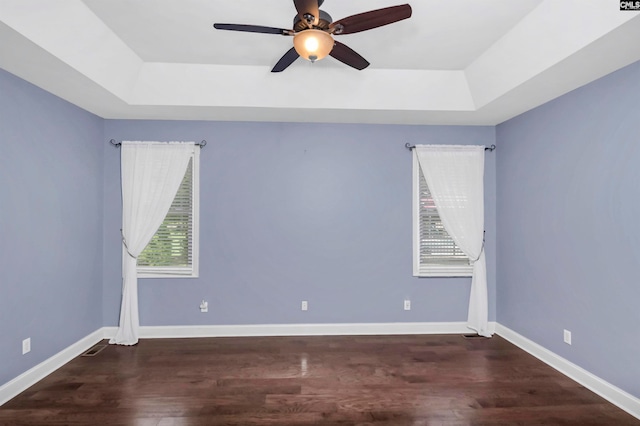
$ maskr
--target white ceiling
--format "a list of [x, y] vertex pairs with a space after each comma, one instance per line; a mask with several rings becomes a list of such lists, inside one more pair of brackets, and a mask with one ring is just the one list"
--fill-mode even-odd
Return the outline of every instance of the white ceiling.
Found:
[[[292, 45], [292, 38], [275, 35], [214, 30], [213, 22], [249, 24], [291, 28], [295, 10], [292, 0], [0, 0], [0, 67], [104, 118], [132, 118], [421, 124], [497, 124], [640, 59], [640, 12], [619, 11], [619, 0], [411, 0], [413, 16], [407, 20], [365, 32], [337, 37], [372, 63], [367, 69], [358, 72], [329, 57], [314, 64], [299, 59], [283, 73], [270, 73], [270, 69]], [[403, 0], [326, 0], [322, 7], [334, 20], [370, 10], [400, 4]]]

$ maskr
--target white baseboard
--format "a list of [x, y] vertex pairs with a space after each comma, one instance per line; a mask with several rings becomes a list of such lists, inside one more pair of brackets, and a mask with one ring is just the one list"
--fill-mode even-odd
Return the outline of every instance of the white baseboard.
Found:
[[573, 380], [585, 387], [637, 418], [640, 419], [640, 399], [611, 384], [543, 347], [512, 330], [500, 324], [496, 324], [496, 333], [510, 342], [534, 356]]
[[[139, 338], [186, 338], [209, 337], [247, 337], [270, 336], [304, 336], [335, 335], [392, 335], [415, 334], [454, 334], [473, 333], [464, 322], [432, 322], [427, 323], [369, 323], [337, 324], [277, 324], [255, 325], [213, 325], [191, 326], [141, 326]], [[103, 327], [105, 337], [110, 338], [116, 335], [116, 327]], [[495, 327], [494, 323], [489, 326]]]
[[53, 372], [93, 346], [104, 338], [104, 334], [103, 329], [99, 329], [37, 365], [10, 381], [0, 387], [0, 406]]

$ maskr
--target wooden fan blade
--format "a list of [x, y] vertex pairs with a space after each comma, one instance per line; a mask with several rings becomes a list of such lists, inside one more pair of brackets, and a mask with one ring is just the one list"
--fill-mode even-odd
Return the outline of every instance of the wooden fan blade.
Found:
[[299, 55], [295, 49], [296, 48], [292, 48], [288, 51], [287, 51], [270, 72], [281, 72], [291, 65], [299, 56]]
[[368, 30], [400, 21], [411, 17], [412, 10], [409, 4], [388, 7], [350, 16], [337, 21], [331, 24], [330, 28], [336, 28], [334, 34], [350, 34]]
[[288, 35], [293, 35], [293, 30], [282, 29], [278, 28], [254, 25], [234, 24], [215, 23], [214, 28], [221, 30], [226, 30], [246, 32], [261, 33], [271, 34]]
[[369, 62], [356, 52], [344, 44], [337, 41], [335, 41], [335, 45], [330, 53], [330, 56], [358, 70], [362, 70], [370, 65]]
[[[297, 11], [299, 17], [302, 21], [307, 22], [308, 26], [311, 28], [312, 25], [317, 25], [319, 22], [319, 18], [320, 14], [319, 9], [318, 0], [294, 0], [294, 4]], [[313, 16], [313, 20], [308, 20], [305, 15], [309, 16]]]

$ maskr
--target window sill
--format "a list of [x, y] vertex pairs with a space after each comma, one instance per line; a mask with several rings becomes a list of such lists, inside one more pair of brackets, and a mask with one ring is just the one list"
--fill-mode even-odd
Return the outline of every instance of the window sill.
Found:
[[432, 266], [419, 268], [418, 270], [414, 270], [413, 276], [418, 277], [472, 277], [473, 273], [473, 266], [469, 265], [470, 266]]
[[157, 269], [147, 268], [143, 269], [139, 268], [138, 269], [137, 277], [142, 279], [149, 278], [198, 278], [199, 276], [198, 272], [191, 269], [169, 268], [161, 270]]

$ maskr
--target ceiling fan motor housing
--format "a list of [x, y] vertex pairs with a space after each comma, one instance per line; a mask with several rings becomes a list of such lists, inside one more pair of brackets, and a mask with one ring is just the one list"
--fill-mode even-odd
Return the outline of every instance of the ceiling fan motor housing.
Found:
[[[333, 21], [331, 16], [327, 13], [321, 10], [320, 11], [319, 23], [312, 28], [322, 30], [328, 30], [330, 25]], [[293, 28], [295, 32], [299, 32], [304, 30], [309, 29], [308, 24], [297, 15], [293, 19], [294, 25], [293, 23]]]

